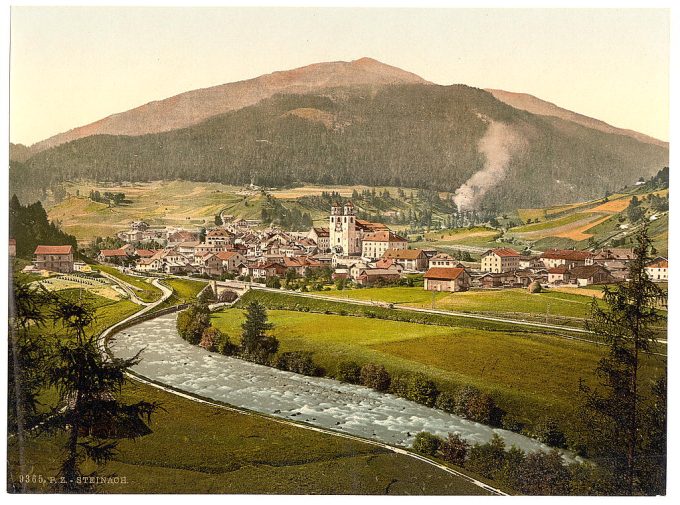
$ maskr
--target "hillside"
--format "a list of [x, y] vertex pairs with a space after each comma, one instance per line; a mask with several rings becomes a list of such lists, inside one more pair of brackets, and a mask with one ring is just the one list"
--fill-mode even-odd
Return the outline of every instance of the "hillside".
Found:
[[447, 86], [412, 84], [372, 88], [347, 88], [321, 94], [277, 95], [250, 106], [223, 114], [188, 128], [140, 136], [94, 135], [50, 149], [31, 157], [22, 168], [22, 176], [10, 178], [18, 185], [27, 180], [50, 188], [62, 181], [84, 179], [103, 181], [142, 181], [179, 179], [218, 182], [243, 186], [252, 182], [269, 187], [279, 187], [298, 183], [408, 187], [454, 192], [458, 207], [497, 210], [510, 210], [592, 199], [653, 174], [669, 160], [667, 148], [638, 141], [628, 136], [604, 132], [555, 117], [536, 115], [511, 107], [482, 90], [461, 85]]
[[596, 119], [559, 107], [553, 103], [542, 100], [530, 94], [510, 92], [496, 89], [485, 89], [489, 92], [497, 99], [518, 109], [527, 111], [537, 115], [552, 116], [607, 133], [611, 133], [628, 136], [641, 142], [668, 148], [668, 143], [640, 133], [631, 130], [618, 128]]
[[376, 87], [398, 83], [424, 83], [428, 82], [416, 75], [379, 62], [370, 58], [362, 58], [351, 62], [339, 62], [319, 63], [291, 70], [275, 72], [252, 79], [189, 91], [163, 100], [154, 101], [130, 110], [112, 115], [90, 124], [75, 128], [32, 145], [30, 149], [33, 154], [58, 145], [92, 135], [139, 135], [168, 131], [193, 125], [213, 116], [252, 105], [277, 93], [310, 93], [329, 87], [352, 87], [359, 86]]

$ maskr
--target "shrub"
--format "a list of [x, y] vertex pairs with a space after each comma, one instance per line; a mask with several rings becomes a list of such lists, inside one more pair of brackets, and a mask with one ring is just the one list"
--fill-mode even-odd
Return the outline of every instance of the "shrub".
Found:
[[311, 352], [307, 351], [293, 351], [291, 352], [286, 352], [279, 355], [276, 361], [276, 367], [280, 369], [304, 375], [313, 376], [319, 375], [320, 370], [313, 361]]
[[219, 294], [218, 299], [219, 302], [231, 303], [235, 301], [238, 297], [238, 296], [234, 291], [228, 290], [224, 290]]
[[355, 362], [350, 362], [344, 361], [339, 363], [337, 368], [336, 379], [340, 381], [352, 384], [360, 384], [362, 379], [361, 378], [361, 367]]
[[536, 495], [564, 495], [569, 493], [569, 487], [570, 475], [569, 470], [562, 462], [561, 454], [556, 450], [552, 450], [551, 452], [547, 453], [540, 451], [533, 452], [527, 455], [520, 467], [517, 490], [525, 494]]
[[207, 306], [200, 304], [194, 304], [180, 313], [177, 318], [177, 330], [179, 335], [191, 344], [198, 344], [201, 340], [204, 330], [210, 326], [210, 318]]
[[429, 379], [423, 373], [414, 373], [416, 374], [400, 375], [392, 378], [390, 386], [390, 390], [393, 394], [424, 405], [433, 406], [439, 393], [438, 389], [435, 383]]
[[274, 277], [267, 278], [265, 283], [266, 287], [271, 288], [280, 289], [281, 287], [281, 283], [279, 278], [275, 276]]
[[523, 422], [518, 418], [512, 415], [507, 415], [503, 417], [502, 426], [504, 429], [518, 433], [522, 433], [525, 426]]
[[476, 444], [470, 449], [466, 467], [487, 478], [492, 478], [495, 471], [501, 468], [505, 460], [505, 444], [502, 438], [495, 433], [489, 443], [483, 444]]
[[203, 331], [199, 346], [211, 352], [215, 352], [218, 348], [218, 345], [221, 339], [221, 333], [216, 327], [210, 326]]
[[553, 447], [564, 448], [567, 446], [565, 433], [560, 428], [558, 422], [553, 418], [548, 417], [541, 420], [536, 428], [536, 437], [542, 442]]
[[442, 458], [446, 461], [459, 466], [464, 466], [470, 446], [468, 442], [463, 439], [457, 434], [448, 433], [448, 438], [443, 441], [440, 448], [442, 454]]
[[453, 413], [455, 410], [455, 398], [450, 392], [446, 391], [442, 391], [438, 396], [435, 403], [435, 407], [446, 412]]
[[215, 300], [215, 295], [213, 290], [211, 286], [207, 285], [199, 294], [198, 299], [198, 301], [205, 304], [211, 302]]
[[420, 432], [415, 437], [412, 448], [417, 452], [429, 456], [434, 456], [442, 443], [442, 439], [428, 432]]
[[495, 402], [492, 397], [487, 394], [480, 392], [477, 388], [470, 386], [464, 386], [455, 397], [455, 408], [454, 412], [459, 415], [480, 423], [489, 424], [496, 426], [500, 426], [504, 412], [496, 406]]
[[360, 372], [361, 382], [362, 385], [378, 390], [376, 391], [384, 392], [388, 390], [390, 385], [390, 375], [382, 365], [369, 364], [363, 365]]

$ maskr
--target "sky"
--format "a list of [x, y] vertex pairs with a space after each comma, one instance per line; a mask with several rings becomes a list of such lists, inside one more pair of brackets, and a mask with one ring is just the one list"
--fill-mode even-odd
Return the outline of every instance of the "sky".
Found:
[[189, 90], [256, 77], [263, 74], [324, 61], [348, 61], [367, 56], [415, 73], [439, 85], [460, 84], [528, 93], [586, 115], [667, 141], [669, 136], [669, 10], [659, 9], [556, 9], [534, 10], [504, 9], [219, 8], [159, 7], [17, 7], [11, 9], [10, 99], [10, 141], [28, 145], [61, 132], [143, 104]]

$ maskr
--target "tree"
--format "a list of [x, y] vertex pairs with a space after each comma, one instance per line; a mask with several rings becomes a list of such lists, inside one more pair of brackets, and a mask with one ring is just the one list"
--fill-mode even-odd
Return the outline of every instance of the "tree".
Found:
[[240, 349], [240, 354], [245, 358], [261, 364], [269, 364], [271, 357], [275, 354], [278, 349], [279, 342], [275, 337], [267, 335], [266, 332], [272, 329], [273, 325], [269, 323], [265, 307], [259, 301], [254, 301], [249, 304], [246, 309], [246, 320], [241, 324], [242, 329]]
[[276, 360], [276, 367], [280, 369], [304, 375], [312, 376], [316, 376], [320, 375], [320, 370], [313, 361], [312, 352], [306, 351], [294, 351], [282, 353]]
[[586, 327], [609, 346], [608, 354], [601, 358], [596, 369], [597, 376], [600, 380], [600, 387], [592, 388], [581, 380], [580, 387], [588, 416], [589, 431], [597, 441], [597, 446], [600, 450], [595, 459], [610, 470], [621, 493], [629, 495], [642, 493], [641, 471], [654, 455], [643, 453], [643, 443], [645, 400], [641, 393], [639, 372], [641, 354], [649, 353], [656, 336], [653, 326], [663, 320], [656, 307], [666, 298], [663, 291], [648, 279], [645, 267], [649, 262], [653, 250], [645, 222], [636, 236], [637, 245], [634, 249], [634, 258], [630, 263], [630, 280], [612, 289], [605, 288], [603, 294], [603, 307], [593, 302]]
[[[84, 304], [55, 296], [55, 303], [50, 313], [50, 318], [59, 331], [52, 362], [49, 368], [49, 384], [57, 390], [60, 401], [40, 427], [49, 433], [60, 431], [67, 433], [64, 449], [65, 455], [58, 474], [58, 484], [64, 492], [84, 492], [89, 488], [78, 483], [79, 478], [84, 476], [81, 466], [88, 459], [98, 465], [102, 465], [111, 459], [121, 438], [135, 439], [149, 433], [148, 423], [152, 414], [159, 408], [159, 404], [142, 401], [132, 404], [123, 403], [117, 396], [125, 382], [125, 370], [141, 361], [139, 353], [130, 359], [120, 359], [103, 355], [95, 333], [87, 331], [94, 318], [94, 310]], [[92, 477], [97, 475], [96, 471], [85, 476]]]
[[377, 365], [369, 363], [362, 366], [360, 373], [361, 381], [362, 385], [378, 390], [376, 391], [384, 392], [388, 390], [391, 382], [390, 375], [382, 365]]
[[207, 285], [199, 294], [197, 298], [200, 303], [205, 304], [209, 302], [215, 301], [216, 297], [214, 292], [211, 286]]
[[224, 224], [221, 216], [219, 213], [215, 215], [214, 222], [216, 226], [221, 226]]
[[211, 352], [217, 351], [219, 345], [222, 340], [222, 335], [220, 331], [216, 328], [212, 326], [208, 326], [203, 332], [199, 344], [199, 346]]
[[471, 445], [457, 434], [449, 433], [448, 438], [444, 440], [440, 447], [443, 459], [455, 465], [464, 466], [470, 446]]
[[359, 384], [361, 381], [361, 368], [356, 362], [351, 362], [343, 361], [338, 364], [336, 375], [336, 379], [342, 382], [346, 382], [352, 384]]
[[435, 456], [442, 442], [440, 438], [428, 432], [419, 432], [415, 437], [412, 448], [417, 452], [429, 456]]
[[200, 343], [204, 331], [210, 326], [210, 314], [207, 306], [201, 303], [197, 303], [192, 305], [178, 315], [176, 324], [179, 335], [190, 343], [195, 345]]
[[489, 442], [485, 444], [475, 444], [470, 450], [466, 467], [467, 467], [483, 476], [491, 478], [496, 471], [502, 468], [504, 464], [506, 455], [505, 450], [505, 442], [498, 434], [494, 434]]
[[566, 437], [555, 418], [547, 417], [539, 423], [536, 430], [537, 438], [542, 442], [553, 447], [562, 448], [566, 448]]

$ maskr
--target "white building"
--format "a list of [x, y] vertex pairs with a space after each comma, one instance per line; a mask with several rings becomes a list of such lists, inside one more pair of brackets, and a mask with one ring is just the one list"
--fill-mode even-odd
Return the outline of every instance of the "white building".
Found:
[[520, 253], [510, 248], [496, 248], [494, 249], [490, 249], [481, 256], [481, 271], [485, 272], [498, 273], [519, 269], [520, 257]]

